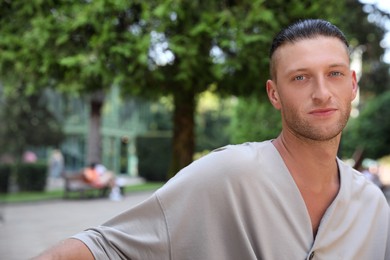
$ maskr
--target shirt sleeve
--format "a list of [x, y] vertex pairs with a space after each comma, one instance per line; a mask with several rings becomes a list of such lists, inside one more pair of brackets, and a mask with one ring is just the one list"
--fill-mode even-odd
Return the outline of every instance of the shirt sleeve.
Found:
[[170, 245], [168, 232], [164, 214], [162, 210], [157, 196], [153, 195], [152, 197], [123, 213], [113, 218], [102, 225], [97, 227], [88, 229], [80, 233], [72, 237], [82, 241], [90, 250], [96, 259], [170, 259]]

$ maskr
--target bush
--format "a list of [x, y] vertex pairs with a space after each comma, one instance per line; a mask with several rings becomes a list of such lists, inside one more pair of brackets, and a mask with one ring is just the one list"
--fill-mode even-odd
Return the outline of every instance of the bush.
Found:
[[229, 127], [230, 141], [232, 143], [240, 143], [252, 141], [261, 141], [276, 138], [279, 134], [282, 128], [282, 123], [280, 111], [276, 110], [267, 99], [259, 100], [257, 96], [252, 96], [244, 98], [240, 98], [235, 110]]
[[9, 191], [10, 178], [12, 173], [13, 167], [11, 164], [2, 164], [4, 165], [0, 165], [0, 193], [8, 193]]
[[44, 191], [46, 186], [47, 174], [47, 165], [44, 163], [23, 163], [18, 165], [17, 170], [17, 183], [20, 191]]
[[343, 147], [342, 156], [348, 158], [352, 154], [356, 147], [360, 147], [364, 149], [364, 156], [370, 158], [377, 159], [390, 154], [390, 121], [388, 119], [390, 115], [390, 91], [387, 91], [368, 101], [367, 101], [358, 118], [351, 119], [343, 135], [343, 142], [342, 140]]
[[170, 166], [172, 150], [172, 138], [164, 136], [138, 136], [137, 139], [137, 145], [138, 165], [139, 175], [149, 181], [166, 181], [168, 178], [168, 171]]

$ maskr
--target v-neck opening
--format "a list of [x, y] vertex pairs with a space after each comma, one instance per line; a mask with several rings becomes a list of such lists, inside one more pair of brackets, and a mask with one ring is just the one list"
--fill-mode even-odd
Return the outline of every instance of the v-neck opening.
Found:
[[288, 168], [280, 153], [279, 152], [272, 142], [270, 139], [269, 144], [272, 148], [273, 152], [280, 162], [281, 167], [282, 166], [284, 173], [294, 188], [294, 195], [299, 197], [300, 207], [304, 209], [305, 211], [306, 225], [310, 233], [313, 240], [313, 246], [316, 239], [319, 235], [324, 225], [326, 225], [326, 220], [331, 212], [331, 211], [341, 192], [343, 184], [343, 177], [341, 173], [341, 169], [339, 159], [335, 158], [337, 164], [339, 179], [339, 188], [334, 198], [330, 204], [326, 209], [319, 223], [316, 234], [315, 235], [313, 231], [311, 218], [306, 204], [302, 194]]

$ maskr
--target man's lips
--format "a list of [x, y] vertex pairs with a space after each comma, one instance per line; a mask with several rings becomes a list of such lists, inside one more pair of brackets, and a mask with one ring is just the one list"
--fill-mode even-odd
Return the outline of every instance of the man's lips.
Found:
[[317, 116], [326, 116], [331, 115], [336, 111], [338, 110], [334, 108], [324, 108], [322, 109], [316, 109], [309, 112], [309, 114]]

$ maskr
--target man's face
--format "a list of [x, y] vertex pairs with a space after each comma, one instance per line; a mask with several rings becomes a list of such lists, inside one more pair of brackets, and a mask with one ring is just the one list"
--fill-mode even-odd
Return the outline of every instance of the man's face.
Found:
[[329, 140], [339, 135], [346, 124], [350, 114], [351, 102], [356, 97], [357, 85], [355, 73], [349, 69], [349, 56], [345, 45], [337, 38], [320, 36], [316, 38], [300, 40], [295, 43], [289, 43], [279, 47], [274, 54], [275, 78], [267, 82], [267, 91], [271, 102], [275, 108], [281, 110], [284, 131], [288, 131], [298, 137], [312, 140], [321, 141]]

